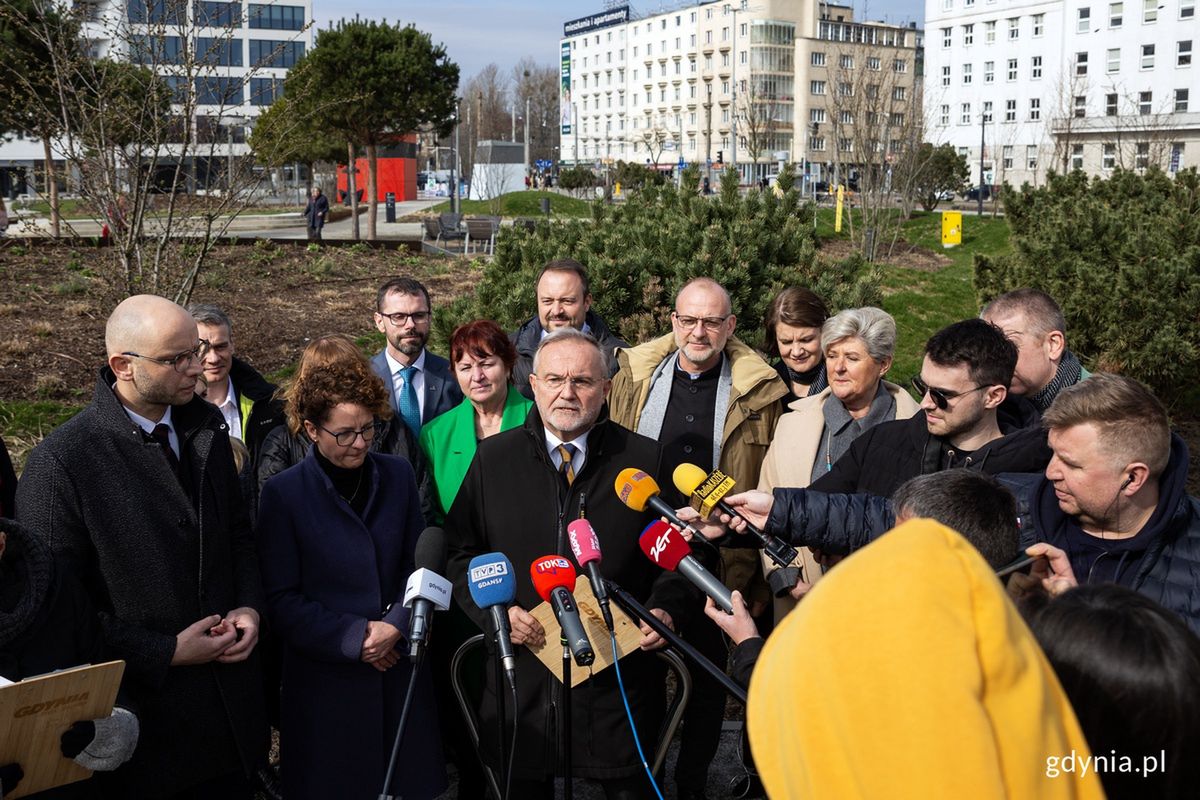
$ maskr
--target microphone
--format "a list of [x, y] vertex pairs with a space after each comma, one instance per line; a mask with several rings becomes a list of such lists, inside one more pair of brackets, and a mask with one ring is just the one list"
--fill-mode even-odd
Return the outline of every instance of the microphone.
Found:
[[797, 549], [789, 543], [765, 533], [744, 519], [745, 518], [722, 499], [735, 487], [735, 481], [719, 470], [707, 474], [698, 466], [688, 463], [682, 463], [674, 470], [673, 481], [677, 489], [684, 495], [690, 497], [690, 506], [704, 518], [708, 518], [715, 508], [732, 517], [736, 517], [746, 522], [748, 531], [759, 539], [767, 556], [778, 566], [787, 568], [798, 555]]
[[594, 663], [595, 655], [583, 626], [572, 592], [576, 582], [576, 572], [569, 560], [559, 555], [550, 555], [535, 560], [530, 567], [532, 583], [541, 598], [550, 604], [561, 627], [563, 639], [578, 666], [585, 667]]
[[468, 586], [472, 599], [480, 609], [490, 611], [496, 631], [496, 638], [504, 669], [511, 686], [515, 686], [515, 655], [510, 637], [511, 631], [507, 611], [508, 605], [513, 602], [516, 592], [516, 581], [511, 563], [503, 554], [494, 552], [477, 556], [470, 561], [468, 572]]
[[599, 568], [601, 561], [601, 553], [597, 536], [591, 524], [585, 519], [577, 519], [568, 524], [567, 531], [569, 544], [578, 564], [587, 570], [594, 595], [599, 603], [604, 620], [609, 630], [614, 630], [614, 623], [609, 603], [608, 592]]
[[639, 545], [644, 554], [663, 569], [679, 572], [712, 599], [726, 613], [733, 614], [731, 592], [698, 562], [691, 554], [691, 549], [678, 531], [660, 520], [655, 520], [646, 527], [639, 538]]
[[433, 609], [448, 610], [452, 585], [440, 573], [445, 571], [447, 548], [444, 533], [441, 528], [431, 527], [425, 529], [418, 539], [415, 549], [415, 562], [417, 569], [409, 576], [402, 604], [412, 610], [408, 639], [409, 643], [409, 658], [416, 663], [429, 639]]
[[649, 509], [694, 536], [701, 537], [700, 533], [695, 528], [679, 519], [674, 510], [660, 497], [660, 488], [654, 478], [643, 471], [633, 468], [626, 468], [620, 472], [615, 480], [614, 488], [621, 502], [635, 511], [643, 512]]

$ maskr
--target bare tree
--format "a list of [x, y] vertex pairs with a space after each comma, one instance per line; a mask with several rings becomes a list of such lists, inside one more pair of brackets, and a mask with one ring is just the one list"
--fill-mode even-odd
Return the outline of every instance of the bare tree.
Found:
[[737, 102], [738, 132], [749, 158], [753, 171], [764, 153], [780, 149], [777, 135], [782, 126], [790, 126], [792, 104], [779, 102], [778, 95], [766, 81], [773, 76], [753, 76], [750, 80], [744, 81]]
[[479, 142], [487, 140], [508, 140], [511, 134], [510, 127], [511, 106], [509, 100], [508, 80], [495, 63], [489, 63], [462, 86], [464, 124], [460, 133], [462, 150], [460, 162], [463, 166], [464, 174], [468, 175], [476, 159], [476, 149]]
[[[541, 159], [554, 160], [560, 118], [559, 93], [559, 71], [556, 66], [538, 65], [533, 58], [527, 56], [519, 61], [512, 71], [513, 92], [518, 114], [522, 116], [523, 121], [518, 127], [518, 141], [523, 141], [525, 130], [528, 126], [531, 162]], [[528, 118], [523, 117], [528, 107]]]
[[635, 132], [635, 151], [639, 143], [645, 150], [652, 169], [656, 169], [662, 154], [665, 150], [667, 142], [672, 140], [672, 136], [661, 117], [653, 117], [648, 112], [644, 120], [645, 126]]

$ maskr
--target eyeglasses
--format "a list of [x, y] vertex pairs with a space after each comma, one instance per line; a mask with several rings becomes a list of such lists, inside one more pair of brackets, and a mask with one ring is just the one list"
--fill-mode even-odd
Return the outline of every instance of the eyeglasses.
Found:
[[671, 313], [676, 322], [685, 330], [689, 330], [695, 327], [698, 323], [702, 323], [706, 330], [712, 332], [716, 332], [720, 330], [725, 321], [727, 321], [731, 315], [727, 315], [719, 317], [698, 317], [681, 315], [676, 312]]
[[185, 373], [192, 362], [202, 360], [210, 348], [209, 342], [205, 340], [200, 340], [194, 349], [181, 352], [173, 356], [165, 358], [152, 357], [129, 351], [122, 352], [121, 355], [138, 358], [173, 367], [178, 373]]
[[318, 423], [316, 427], [333, 437], [338, 446], [347, 447], [352, 445], [360, 435], [366, 444], [370, 444], [379, 433], [382, 427], [381, 422], [375, 421], [360, 430], [331, 431]]
[[415, 325], [420, 325], [425, 323], [431, 318], [431, 313], [427, 311], [409, 313], [400, 312], [388, 314], [379, 312], [379, 316], [386, 318], [395, 326], [399, 327], [405, 325], [411, 317]]
[[938, 388], [930, 387], [918, 376], [913, 377], [911, 382], [913, 387], [921, 398], [928, 394], [938, 409], [943, 411], [947, 409], [951, 400], [970, 393], [988, 388], [985, 384], [971, 389], [958, 392]]
[[543, 385], [551, 391], [559, 391], [569, 382], [572, 388], [577, 392], [586, 392], [591, 390], [596, 387], [600, 382], [595, 379], [584, 377], [573, 377], [569, 378], [556, 375], [550, 375], [545, 377], [539, 376], [539, 383]]

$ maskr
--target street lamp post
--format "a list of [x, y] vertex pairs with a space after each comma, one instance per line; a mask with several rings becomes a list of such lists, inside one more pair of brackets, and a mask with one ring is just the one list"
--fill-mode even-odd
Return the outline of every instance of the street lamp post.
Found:
[[460, 127], [460, 101], [456, 100], [455, 112], [454, 139], [454, 148], [450, 171], [451, 209], [452, 213], [458, 213], [458, 189], [457, 185], [458, 175], [458, 165], [460, 149], [459, 131]]

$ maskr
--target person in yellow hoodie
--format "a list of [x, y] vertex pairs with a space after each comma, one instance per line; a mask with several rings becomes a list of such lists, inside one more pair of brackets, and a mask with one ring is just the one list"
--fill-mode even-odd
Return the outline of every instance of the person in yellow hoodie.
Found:
[[824, 578], [768, 639], [751, 681], [747, 714], [752, 751], [771, 800], [796, 798], [991, 799], [1085, 800], [1105, 797], [1098, 775], [1090, 769], [1091, 753], [1075, 715], [1051, 667], [993, 572], [975, 549], [957, 533], [929, 519], [910, 520], [852, 556]]

